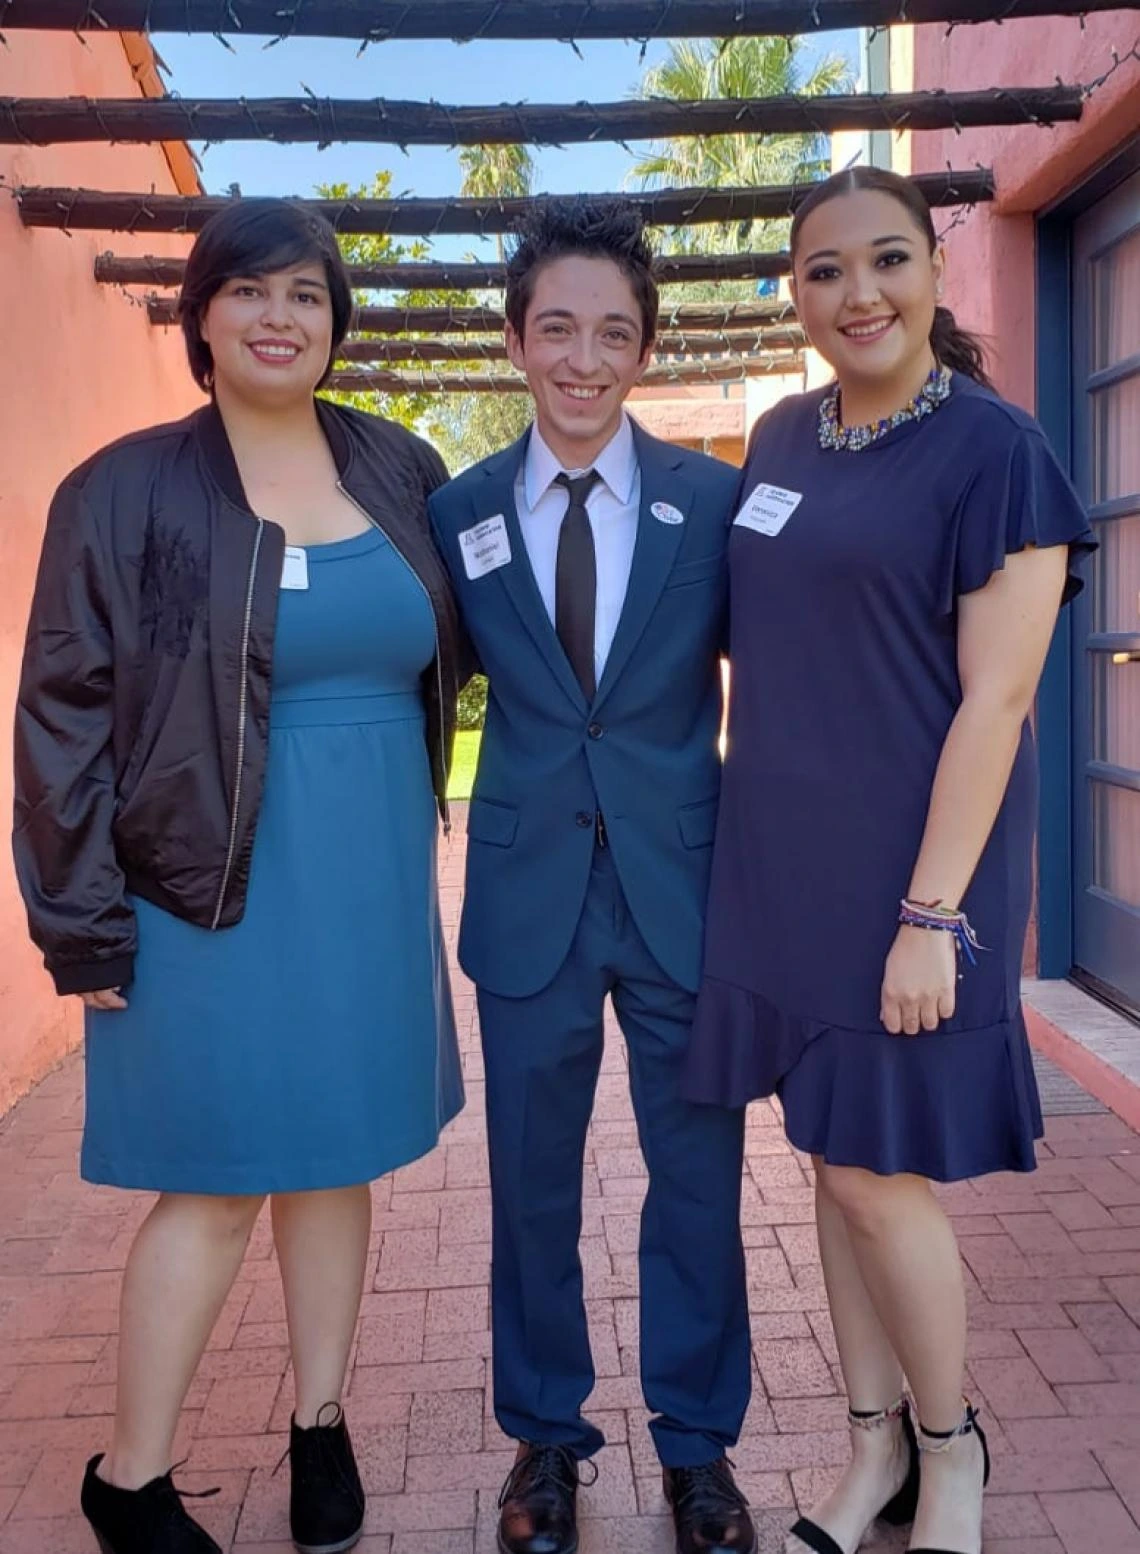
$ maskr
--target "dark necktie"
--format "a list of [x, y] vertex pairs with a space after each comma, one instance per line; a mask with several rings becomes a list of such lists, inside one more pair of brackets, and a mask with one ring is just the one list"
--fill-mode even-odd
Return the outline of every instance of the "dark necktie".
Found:
[[561, 526], [557, 554], [555, 588], [555, 624], [558, 637], [588, 701], [592, 701], [596, 690], [594, 649], [597, 579], [595, 547], [586, 504], [590, 492], [601, 479], [597, 471], [591, 470], [579, 476], [560, 473], [554, 480], [569, 492], [569, 503]]

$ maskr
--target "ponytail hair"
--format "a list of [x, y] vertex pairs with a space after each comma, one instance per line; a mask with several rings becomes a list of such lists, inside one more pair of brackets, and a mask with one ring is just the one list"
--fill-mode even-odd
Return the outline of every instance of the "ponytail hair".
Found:
[[931, 346], [939, 363], [972, 379], [984, 387], [992, 389], [993, 385], [986, 371], [985, 349], [978, 337], [959, 327], [951, 310], [938, 305], [935, 310], [930, 337]]
[[[927, 241], [931, 255], [937, 250], [938, 242], [930, 207], [919, 187], [908, 179], [885, 169], [857, 164], [813, 185], [796, 210], [791, 224], [790, 247], [793, 265], [804, 221], [811, 212], [834, 198], [865, 190], [887, 194], [904, 207]], [[961, 373], [987, 388], [993, 387], [986, 370], [986, 351], [980, 339], [958, 326], [952, 311], [939, 305], [935, 310], [930, 336], [931, 347], [939, 364]]]

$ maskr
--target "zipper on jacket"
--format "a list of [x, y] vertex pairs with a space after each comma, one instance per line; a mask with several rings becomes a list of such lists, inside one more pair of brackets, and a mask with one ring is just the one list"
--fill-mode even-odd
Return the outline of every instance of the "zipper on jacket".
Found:
[[218, 928], [231, 875], [236, 846], [242, 785], [247, 719], [248, 655], [256, 573], [264, 526], [263, 519], [257, 518], [257, 529], [248, 576], [240, 657], [240, 685], [236, 766], [228, 848], [221, 885], [211, 926], [212, 931]]
[[[387, 531], [345, 488], [342, 482], [337, 480], [337, 489], [365, 518], [369, 524], [383, 534], [423, 592], [431, 611], [434, 635], [440, 758], [442, 762], [446, 762], [446, 739], [444, 721], [441, 646], [435, 606], [428, 589], [406, 556]], [[446, 765], [444, 771], [444, 789], [441, 801], [443, 830], [445, 837], [449, 838], [451, 833], [450, 807], [446, 792]]]

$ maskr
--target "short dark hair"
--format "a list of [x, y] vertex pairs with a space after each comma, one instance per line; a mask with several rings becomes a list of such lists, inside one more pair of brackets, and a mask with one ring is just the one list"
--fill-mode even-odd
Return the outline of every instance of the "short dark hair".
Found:
[[351, 324], [354, 307], [350, 279], [332, 227], [323, 217], [292, 201], [271, 198], [238, 198], [211, 217], [199, 233], [187, 261], [177, 312], [185, 340], [191, 374], [199, 387], [208, 390], [212, 380], [213, 356], [200, 328], [204, 310], [223, 285], [235, 277], [269, 275], [310, 261], [322, 263], [329, 290], [333, 317], [332, 353], [321, 383], [326, 379]]
[[538, 274], [546, 265], [568, 256], [609, 259], [616, 264], [629, 281], [638, 303], [642, 324], [642, 347], [643, 351], [656, 335], [659, 304], [658, 288], [653, 276], [654, 259], [640, 211], [627, 200], [578, 197], [540, 199], [531, 207], [514, 228], [514, 241], [506, 269], [505, 315], [520, 339], [524, 338], [526, 313], [532, 301]]
[[[919, 186], [909, 179], [886, 169], [860, 163], [843, 170], [816, 184], [798, 206], [792, 220], [790, 236], [790, 254], [794, 265], [804, 222], [810, 213], [830, 200], [861, 191], [881, 192], [896, 200], [908, 213], [934, 254], [939, 244], [930, 206]], [[986, 370], [986, 352], [982, 341], [958, 325], [950, 309], [938, 305], [935, 309], [929, 343], [938, 362], [973, 379], [984, 386], [993, 388]]]

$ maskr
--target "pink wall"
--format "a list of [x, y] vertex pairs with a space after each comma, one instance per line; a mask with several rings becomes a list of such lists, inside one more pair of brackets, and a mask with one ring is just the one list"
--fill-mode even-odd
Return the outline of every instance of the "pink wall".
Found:
[[[80, 1031], [78, 1000], [58, 1000], [28, 939], [8, 848], [12, 799], [9, 732], [28, 604], [48, 500], [67, 470], [107, 441], [144, 424], [178, 417], [202, 401], [187, 374], [179, 335], [150, 328], [143, 310], [92, 279], [95, 254], [112, 246], [118, 253], [186, 253], [185, 240], [24, 229], [6, 189], [22, 183], [189, 193], [184, 150], [167, 156], [161, 147], [0, 148], [0, 545], [0, 892], [0, 1115], [77, 1041]], [[90, 34], [85, 44], [69, 35], [16, 32], [0, 48], [0, 95], [129, 95], [155, 89], [148, 51], [140, 40]]]
[[[1031, 411], [1036, 408], [1036, 351], [1035, 214], [1055, 203], [1140, 133], [1140, 63], [1132, 59], [1088, 100], [1080, 121], [1047, 129], [1037, 127], [980, 129], [956, 133], [910, 135], [911, 172], [984, 165], [994, 169], [998, 197], [993, 204], [976, 206], [947, 237], [947, 301], [961, 322], [987, 340], [991, 372], [1003, 394]], [[1126, 55], [1140, 31], [1135, 11], [1090, 15], [1083, 26], [1074, 18], [1048, 18], [957, 28], [947, 36], [944, 28], [929, 26], [912, 29], [911, 48], [892, 49], [892, 89], [976, 90], [990, 86], [1020, 87], [1054, 82], [1089, 83], [1112, 65], [1112, 48]], [[1032, 921], [1027, 941], [1024, 968], [1034, 972], [1037, 964], [1037, 920]], [[899, 79], [898, 67], [913, 52], [913, 80]], [[1068, 363], [1059, 359], [1058, 372], [1068, 373]]]
[[[1034, 214], [1052, 204], [1140, 132], [1140, 63], [1133, 59], [1087, 102], [1081, 121], [1049, 129], [1027, 126], [911, 135], [911, 169], [914, 173], [984, 165], [994, 169], [999, 197], [992, 206], [978, 205], [948, 237], [947, 301], [964, 324], [986, 337], [992, 348], [991, 363], [998, 386], [1010, 398], [1030, 409], [1034, 408], [1035, 342]], [[976, 90], [992, 86], [1050, 85], [1058, 77], [1075, 85], [1098, 79], [1112, 63], [1112, 48], [1126, 55], [1140, 31], [1135, 10], [1090, 15], [1083, 25], [1075, 18], [1045, 18], [955, 28], [948, 36], [943, 26], [913, 28], [913, 89]], [[912, 89], [895, 68], [892, 77], [893, 91]]]

